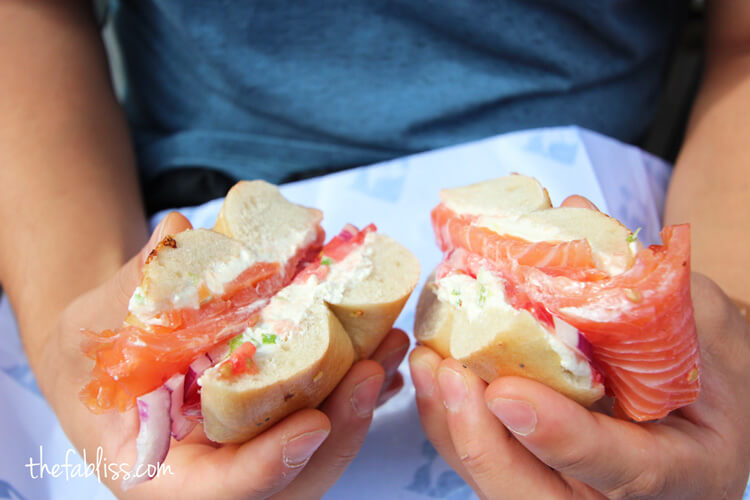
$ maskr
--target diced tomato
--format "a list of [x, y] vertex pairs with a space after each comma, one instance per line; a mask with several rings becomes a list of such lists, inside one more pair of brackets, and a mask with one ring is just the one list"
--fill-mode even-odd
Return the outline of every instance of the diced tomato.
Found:
[[239, 375], [245, 373], [254, 374], [258, 373], [258, 369], [253, 360], [253, 358], [256, 352], [256, 346], [251, 342], [246, 342], [242, 344], [233, 352], [228, 361], [231, 367], [231, 371], [232, 375]]
[[334, 262], [338, 262], [342, 260], [354, 249], [362, 244], [367, 234], [378, 230], [374, 224], [370, 224], [360, 231], [354, 225], [347, 224], [342, 231], [323, 247], [322, 252], [322, 258], [329, 258]]
[[303, 283], [312, 276], [316, 276], [321, 281], [327, 276], [331, 265], [341, 261], [354, 250], [362, 245], [368, 233], [377, 231], [375, 224], [370, 224], [361, 230], [350, 224], [347, 224], [340, 233], [329, 241], [318, 254], [314, 261], [305, 266], [295, 278], [294, 282], [299, 283]]

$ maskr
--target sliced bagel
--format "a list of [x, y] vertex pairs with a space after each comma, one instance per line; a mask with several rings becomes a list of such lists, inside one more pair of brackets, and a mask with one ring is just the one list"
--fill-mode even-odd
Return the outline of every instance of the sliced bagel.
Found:
[[149, 419], [148, 411], [139, 412], [138, 463], [161, 463], [167, 455], [170, 432], [179, 441], [191, 432], [197, 412], [196, 374], [200, 388], [200, 402], [206, 435], [215, 442], [236, 443], [246, 441], [300, 408], [316, 407], [332, 392], [356, 359], [369, 356], [391, 328], [417, 282], [420, 268], [413, 255], [393, 240], [366, 229], [347, 228], [324, 247], [320, 211], [289, 203], [275, 186], [259, 181], [239, 183], [229, 192], [213, 230], [189, 230], [165, 237], [148, 256], [141, 281], [130, 300], [128, 317], [123, 328], [95, 337], [83, 349], [98, 363], [90, 381], [80, 395], [92, 411], [131, 408], [138, 398], [139, 409], [156, 405], [169, 410]]
[[442, 202], [456, 213], [463, 214], [497, 216], [514, 216], [552, 207], [547, 190], [534, 178], [520, 175], [511, 175], [466, 186], [441, 190], [439, 194]]
[[[488, 382], [505, 375], [517, 375], [535, 379], [588, 406], [601, 397], [604, 390], [601, 379], [578, 349], [576, 331], [572, 340], [556, 327], [552, 332], [528, 311], [514, 308], [504, 301], [504, 282], [495, 283], [495, 300], [490, 300], [486, 294], [492, 281], [486, 275], [473, 277], [459, 272], [449, 273], [438, 282], [430, 277], [420, 297], [415, 322], [415, 334], [420, 341], [444, 356], [459, 360]], [[546, 192], [536, 180], [522, 176], [509, 176], [469, 186], [441, 191], [443, 204], [458, 214], [472, 216], [471, 224], [489, 229], [498, 234], [533, 242], [558, 242], [584, 239], [588, 241], [597, 267], [610, 275], [619, 274], [631, 267], [641, 246], [631, 231], [616, 220], [596, 210], [584, 208], [552, 208]], [[484, 294], [480, 301], [478, 289]]]

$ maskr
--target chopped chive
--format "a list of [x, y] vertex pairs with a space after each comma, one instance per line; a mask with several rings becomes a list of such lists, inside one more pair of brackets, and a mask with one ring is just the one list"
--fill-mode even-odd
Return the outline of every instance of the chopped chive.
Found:
[[326, 266], [330, 266], [332, 263], [332, 259], [324, 256], [321, 260], [321, 264]]
[[451, 293], [456, 296], [458, 296], [462, 293], [459, 290], [455, 289], [453, 289]]
[[229, 343], [230, 353], [233, 353], [243, 342], [242, 335], [238, 335], [230, 340]]
[[487, 294], [487, 290], [485, 286], [481, 284], [480, 289], [478, 301], [479, 306], [484, 306], [486, 302]]
[[268, 334], [264, 333], [263, 332], [262, 337], [263, 344], [276, 344], [277, 338], [278, 337], [274, 334]]
[[637, 239], [638, 235], [641, 230], [641, 227], [638, 227], [635, 232], [634, 232], [627, 236], [627, 242], [631, 243], [637, 241]]

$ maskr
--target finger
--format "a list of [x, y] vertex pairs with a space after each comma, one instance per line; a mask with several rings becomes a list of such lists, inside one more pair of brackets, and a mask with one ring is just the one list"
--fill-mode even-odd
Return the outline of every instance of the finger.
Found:
[[428, 347], [418, 346], [412, 352], [409, 357], [411, 376], [415, 389], [416, 402], [421, 424], [426, 436], [447, 464], [469, 484], [475, 491], [479, 491], [477, 486], [459, 458], [454, 448], [446, 418], [446, 410], [442, 400], [436, 377], [442, 358]]
[[278, 498], [319, 498], [334, 484], [359, 451], [369, 428], [374, 410], [384, 379], [384, 371], [378, 363], [366, 359], [355, 364], [321, 407], [331, 422], [331, 435], [317, 452], [305, 469], [293, 483], [280, 494]]
[[372, 360], [378, 362], [384, 368], [385, 378], [383, 385], [383, 391], [392, 389], [392, 383], [398, 372], [399, 367], [407, 353], [410, 346], [409, 338], [406, 333], [399, 329], [392, 329], [381, 343], [371, 357]]
[[393, 378], [390, 385], [382, 390], [377, 403], [377, 408], [383, 405], [400, 392], [404, 385], [404, 380], [402, 375], [397, 372]]
[[571, 195], [562, 202], [560, 206], [563, 207], [569, 207], [586, 208], [595, 210], [599, 210], [598, 207], [586, 198], [578, 195]]
[[331, 429], [329, 419], [320, 411], [308, 409], [293, 414], [244, 444], [240, 445], [225, 445], [218, 449], [204, 445], [188, 445], [176, 447], [171, 451], [167, 461], [171, 472], [134, 488], [126, 493], [136, 498], [183, 498], [188, 490], [190, 498], [211, 499], [218, 497], [229, 499], [258, 499], [265, 498], [283, 489], [303, 471], [315, 452], [329, 435]]
[[570, 488], [560, 477], [539, 461], [514, 438], [488, 409], [483, 397], [487, 384], [472, 372], [453, 359], [447, 359], [441, 362], [437, 377], [446, 412], [446, 420], [454, 448], [465, 468], [482, 491], [490, 493], [502, 491], [507, 498], [570, 498]]
[[550, 467], [592, 486], [612, 498], [661, 498], [667, 491], [671, 482], [683, 471], [700, 469], [691, 457], [706, 456], [697, 449], [697, 443], [670, 427], [656, 424], [639, 425], [587, 410], [578, 404], [541, 384], [524, 378], [506, 377], [494, 381], [487, 390], [485, 396], [488, 408], [495, 414], [525, 447]]

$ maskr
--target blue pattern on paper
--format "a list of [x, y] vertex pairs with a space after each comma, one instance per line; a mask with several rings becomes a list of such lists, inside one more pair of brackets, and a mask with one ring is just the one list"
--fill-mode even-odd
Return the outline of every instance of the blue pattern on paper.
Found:
[[351, 187], [355, 190], [364, 194], [390, 202], [394, 202], [400, 199], [401, 194], [406, 176], [406, 171], [402, 165], [397, 165], [397, 168], [382, 167], [378, 169], [359, 169], [352, 183]]
[[28, 364], [24, 363], [20, 363], [16, 365], [8, 367], [0, 367], [0, 369], [13, 379], [20, 385], [29, 391], [41, 397], [41, 392], [37, 384], [33, 373]]
[[550, 158], [558, 162], [569, 166], [575, 162], [578, 150], [579, 141], [565, 142], [559, 140], [545, 144], [543, 134], [533, 134], [522, 148], [526, 151]]
[[0, 479], [0, 499], [25, 500], [25, 497], [19, 492], [8, 482]]
[[429, 441], [425, 440], [422, 446], [422, 454], [427, 461], [415, 470], [412, 482], [405, 488], [411, 491], [433, 498], [444, 498], [450, 500], [466, 500], [471, 496], [472, 490], [463, 480], [458, 474], [451, 470], [444, 471], [438, 475], [433, 485], [432, 470], [432, 466], [438, 455], [436, 451]]
[[641, 198], [634, 194], [628, 187], [623, 185], [619, 189], [621, 194], [620, 199], [622, 200], [617, 213], [622, 223], [627, 227], [634, 231], [638, 228], [646, 228], [649, 223], [647, 218], [648, 208]]

